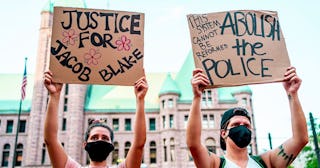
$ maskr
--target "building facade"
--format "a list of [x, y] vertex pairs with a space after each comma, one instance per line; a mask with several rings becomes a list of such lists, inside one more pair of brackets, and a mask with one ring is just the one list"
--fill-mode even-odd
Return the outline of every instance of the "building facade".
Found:
[[[57, 0], [48, 2], [41, 13], [41, 24], [40, 28], [36, 70], [34, 74], [28, 76], [28, 87], [27, 98], [23, 103], [19, 129], [17, 129], [18, 125], [19, 97], [8, 98], [9, 95], [19, 91], [19, 86], [11, 85], [1, 88], [0, 105], [0, 167], [11, 167], [14, 154], [14, 146], [15, 136], [18, 130], [18, 141], [16, 151], [17, 158], [15, 163], [16, 167], [39, 168], [51, 167], [49, 158], [43, 138], [43, 130], [48, 98], [48, 94], [43, 84], [42, 77], [44, 71], [48, 69], [49, 63], [53, 10], [53, 6], [86, 7], [85, 3], [80, 0]], [[158, 168], [191, 168], [195, 167], [190, 153], [186, 144], [186, 126], [193, 96], [190, 81], [194, 67], [192, 51], [187, 56], [178, 73], [146, 73], [149, 89], [146, 99], [145, 107], [147, 128], [147, 138], [144, 150], [143, 167]], [[114, 142], [115, 150], [108, 156], [108, 163], [115, 166], [124, 159], [132, 143], [135, 111], [135, 98], [132, 87], [92, 85], [64, 84], [61, 96], [59, 110], [59, 138], [68, 155], [83, 165], [87, 164], [89, 159], [83, 147], [84, 133], [88, 125], [88, 119], [104, 119], [114, 130]], [[223, 154], [219, 143], [221, 114], [230, 107], [240, 106], [246, 108], [252, 116], [253, 128], [252, 141], [249, 151], [253, 154], [257, 154], [256, 135], [252, 105], [252, 92], [248, 86], [238, 86], [240, 87], [209, 89], [205, 90], [202, 96], [202, 134], [201, 141], [210, 151], [219, 155]], [[1, 81], [8, 80], [13, 83], [21, 84], [17, 75], [0, 74]]]

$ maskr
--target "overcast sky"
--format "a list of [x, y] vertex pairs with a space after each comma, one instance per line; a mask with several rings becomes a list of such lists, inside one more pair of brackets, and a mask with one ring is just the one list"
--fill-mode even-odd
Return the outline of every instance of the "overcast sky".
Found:
[[[87, 0], [87, 6], [90, 8], [108, 9], [141, 12], [145, 13], [145, 51], [144, 64], [146, 72], [176, 72], [178, 71], [191, 48], [189, 33], [186, 16], [188, 14], [217, 12], [221, 11], [247, 9], [260, 10], [268, 10], [277, 11], [282, 30], [285, 38], [291, 64], [297, 68], [298, 75], [302, 78], [303, 82], [299, 93], [302, 105], [307, 118], [309, 120], [309, 112], [313, 112], [315, 117], [319, 117], [318, 98], [319, 92], [319, 77], [317, 68], [320, 61], [320, 55], [318, 50], [320, 37], [319, 28], [320, 25], [319, 18], [316, 13], [319, 9], [320, 4], [318, 0], [258, 0], [245, 0], [241, 1], [227, 0], [216, 1], [212, 0], [111, 0]], [[0, 6], [1, 27], [0, 30], [0, 48], [2, 60], [0, 62], [0, 73], [23, 73], [24, 57], [28, 57], [28, 73], [32, 74], [35, 70], [36, 58], [38, 46], [39, 27], [40, 23], [40, 13], [46, 1], [28, 0], [10, 0]], [[270, 132], [273, 138], [273, 146], [277, 146], [291, 136], [291, 125], [287, 98], [281, 83], [268, 84], [251, 85], [253, 92], [253, 105], [256, 121], [259, 150], [262, 151], [269, 148], [268, 141], [268, 132]]]

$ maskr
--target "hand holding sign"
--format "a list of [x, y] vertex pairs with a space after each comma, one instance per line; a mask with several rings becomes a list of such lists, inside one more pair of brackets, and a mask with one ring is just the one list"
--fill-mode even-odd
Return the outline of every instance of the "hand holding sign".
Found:
[[50, 65], [49, 69], [54, 73], [54, 81], [64, 83], [98, 84], [134, 85], [135, 81], [144, 75], [143, 67], [144, 25], [144, 14], [140, 13], [117, 11], [74, 8], [55, 7], [54, 11], [53, 26], [50, 55]]
[[275, 82], [283, 80], [283, 75], [286, 71], [286, 68], [290, 66], [290, 63], [286, 48], [285, 43], [280, 27], [276, 12], [266, 11], [230, 11], [226, 12], [188, 15], [188, 20], [191, 38], [194, 59], [196, 67], [201, 68], [208, 77], [212, 87], [218, 87], [242, 85], [248, 84], [259, 83]]

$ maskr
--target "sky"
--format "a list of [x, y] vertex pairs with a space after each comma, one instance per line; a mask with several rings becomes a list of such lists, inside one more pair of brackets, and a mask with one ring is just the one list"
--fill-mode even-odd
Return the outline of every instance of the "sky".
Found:
[[[320, 37], [319, 29], [320, 25], [319, 19], [315, 12], [319, 10], [320, 2], [317, 0], [244, 0], [240, 1], [230, 0], [144, 0], [86, 0], [87, 7], [92, 8], [117, 10], [139, 12], [145, 13], [145, 27], [144, 66], [146, 72], [177, 72], [182, 65], [187, 55], [191, 48], [191, 43], [186, 15], [246, 9], [253, 10], [266, 10], [277, 11], [282, 31], [283, 32], [291, 64], [297, 68], [297, 73], [303, 81], [299, 91], [300, 100], [306, 117], [309, 121], [309, 112], [312, 112], [315, 118], [319, 118], [318, 97], [320, 94], [318, 87], [320, 80], [317, 74], [317, 67], [320, 61], [320, 55], [317, 51]], [[0, 33], [0, 48], [2, 61], [0, 61], [0, 74], [7, 73], [23, 73], [24, 62], [24, 58], [28, 57], [27, 65], [29, 74], [34, 73], [35, 69], [38, 46], [39, 29], [40, 21], [40, 13], [46, 1], [32, 0], [13, 0], [4, 2], [0, 7], [0, 18], [1, 22]], [[268, 133], [271, 133], [273, 148], [279, 145], [291, 136], [291, 127], [289, 107], [287, 97], [281, 83], [275, 83], [271, 84], [266, 84], [250, 85], [253, 93], [253, 104], [259, 151], [269, 150]]]

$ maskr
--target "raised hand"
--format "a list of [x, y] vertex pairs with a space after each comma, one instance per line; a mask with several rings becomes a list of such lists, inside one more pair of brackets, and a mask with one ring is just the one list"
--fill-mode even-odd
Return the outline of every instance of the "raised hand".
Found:
[[194, 70], [193, 71], [193, 78], [191, 80], [192, 87], [194, 96], [199, 97], [201, 96], [204, 89], [204, 88], [208, 86], [210, 82], [209, 81], [207, 77], [207, 75], [206, 77], [203, 73], [202, 74], [203, 70], [198, 68]]
[[141, 77], [140, 79], [136, 81], [134, 86], [135, 94], [138, 100], [139, 99], [144, 99], [148, 89], [148, 85], [147, 81], [145, 77]]
[[46, 71], [44, 74], [44, 84], [48, 91], [50, 95], [56, 94], [60, 94], [62, 87], [62, 83], [57, 83], [53, 82], [52, 78], [52, 74], [53, 75], [51, 71]]
[[288, 95], [289, 94], [296, 94], [301, 84], [302, 80], [297, 76], [296, 69], [295, 67], [289, 67], [288, 66], [287, 71], [284, 75], [284, 80], [283, 85]]

